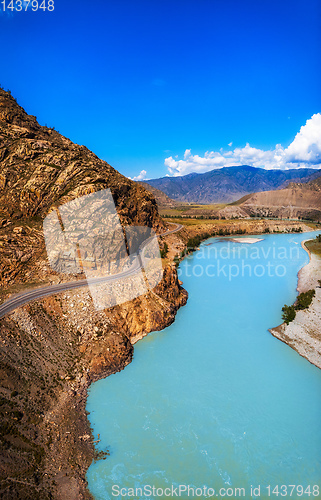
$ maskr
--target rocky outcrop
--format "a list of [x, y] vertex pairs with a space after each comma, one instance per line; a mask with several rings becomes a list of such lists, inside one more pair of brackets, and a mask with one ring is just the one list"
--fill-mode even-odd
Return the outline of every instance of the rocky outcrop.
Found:
[[53, 129], [39, 125], [35, 117], [27, 114], [16, 102], [10, 94], [0, 89], [0, 269], [0, 275], [3, 287], [32, 280], [43, 282], [49, 277], [43, 264], [45, 258], [42, 231], [42, 222], [49, 210], [80, 196], [108, 188], [110, 189], [122, 224], [154, 227], [157, 232], [164, 231], [164, 224], [159, 216], [156, 202], [152, 194], [136, 183], [121, 175], [106, 162], [101, 160], [84, 146], [76, 145]]

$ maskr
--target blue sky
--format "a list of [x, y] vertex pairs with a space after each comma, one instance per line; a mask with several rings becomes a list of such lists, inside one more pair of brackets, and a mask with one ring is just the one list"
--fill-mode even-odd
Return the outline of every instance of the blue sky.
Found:
[[[299, 153], [290, 157], [286, 152], [301, 127], [315, 115], [309, 129], [314, 135], [318, 131], [321, 108], [321, 5], [319, 0], [196, 0], [130, 0], [98, 0], [92, 1], [56, 0], [54, 12], [34, 12], [0, 13], [0, 41], [2, 50], [0, 76], [0, 84], [11, 92], [28, 113], [36, 115], [40, 124], [53, 126], [76, 143], [83, 144], [124, 174], [133, 177], [145, 170], [147, 178], [181, 174], [214, 168], [215, 162], [206, 161], [220, 154], [236, 162], [243, 158], [260, 167], [266, 160], [268, 168], [284, 168], [290, 160], [303, 167]], [[279, 155], [276, 144], [281, 145], [285, 160], [273, 165], [273, 158]], [[273, 152], [272, 156], [261, 155], [261, 163], [255, 162], [260, 154], [255, 151]], [[312, 144], [320, 158], [320, 146]]]

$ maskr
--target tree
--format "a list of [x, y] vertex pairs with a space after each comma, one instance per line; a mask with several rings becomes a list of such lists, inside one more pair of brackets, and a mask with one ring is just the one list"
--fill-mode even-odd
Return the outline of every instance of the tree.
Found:
[[301, 293], [297, 298], [297, 299], [295, 307], [296, 310], [302, 310], [307, 309], [310, 305], [315, 295], [315, 290], [313, 289], [309, 290], [309, 291]]
[[283, 321], [288, 325], [289, 323], [295, 319], [296, 313], [295, 309], [293, 305], [291, 306], [284, 305], [284, 306], [282, 309], [283, 312], [282, 317]]
[[178, 267], [180, 260], [179, 261], [179, 256], [176, 254], [173, 260], [174, 260], [175, 266]]
[[164, 244], [163, 248], [160, 253], [161, 254], [161, 258], [165, 258], [168, 252], [168, 245], [165, 241]]

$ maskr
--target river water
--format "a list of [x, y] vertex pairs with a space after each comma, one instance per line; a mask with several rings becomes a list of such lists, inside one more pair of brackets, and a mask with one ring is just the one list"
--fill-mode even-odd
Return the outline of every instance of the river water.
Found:
[[[269, 333], [268, 329], [281, 323], [281, 307], [295, 301], [298, 270], [308, 262], [308, 256], [299, 243], [310, 235], [306, 234], [264, 235], [262, 241], [252, 244], [234, 243], [229, 239], [209, 239], [196, 252], [184, 259], [179, 268], [180, 277], [189, 293], [187, 305], [179, 310], [174, 324], [160, 332], [154, 332], [136, 344], [133, 362], [123, 371], [95, 383], [90, 387], [87, 408], [90, 422], [96, 436], [100, 434], [99, 450], [109, 451], [110, 456], [92, 464], [87, 473], [89, 488], [96, 500], [115, 498], [175, 498], [181, 484], [181, 498], [192, 498], [192, 487], [195, 497], [205, 498], [207, 493], [231, 498], [321, 498], [315, 485], [321, 486], [321, 371]], [[143, 488], [147, 486], [158, 488], [158, 493], [152, 494], [146, 489], [136, 495], [130, 488]], [[299, 485], [291, 493], [290, 485]], [[184, 490], [189, 485], [190, 497]]]

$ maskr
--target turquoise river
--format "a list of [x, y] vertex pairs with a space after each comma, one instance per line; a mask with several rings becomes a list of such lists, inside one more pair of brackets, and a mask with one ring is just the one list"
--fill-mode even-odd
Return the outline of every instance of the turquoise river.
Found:
[[93, 463], [87, 473], [88, 487], [96, 500], [106, 500], [114, 498], [179, 498], [219, 498], [321, 498], [317, 488], [321, 486], [321, 371], [269, 333], [268, 329], [281, 323], [282, 305], [293, 303], [296, 297], [297, 273], [310, 259], [301, 246], [301, 241], [316, 233], [261, 235], [262, 240], [253, 244], [237, 243], [227, 238], [206, 240], [195, 253], [182, 260], [179, 269], [179, 276], [189, 294], [187, 305], [179, 310], [174, 323], [163, 331], [152, 333], [136, 344], [133, 362], [121, 372], [95, 383], [90, 387], [87, 405], [90, 422], [96, 436], [100, 434], [99, 450], [109, 451], [110, 457]]

